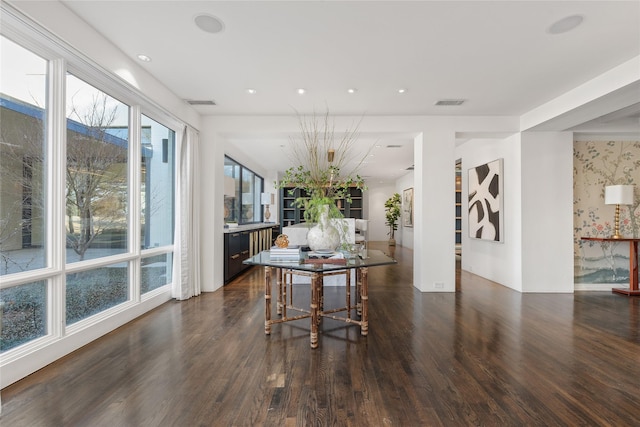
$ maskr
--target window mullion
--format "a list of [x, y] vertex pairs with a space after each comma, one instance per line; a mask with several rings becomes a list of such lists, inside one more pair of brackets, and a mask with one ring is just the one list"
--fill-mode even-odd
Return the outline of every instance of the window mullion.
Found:
[[136, 259], [132, 262], [130, 270], [130, 294], [133, 301], [139, 302], [141, 298], [140, 272], [141, 236], [141, 166], [141, 110], [139, 105], [134, 105], [130, 107], [129, 126], [130, 131], [129, 144], [129, 192], [130, 196], [129, 204], [130, 208], [129, 215], [129, 244], [130, 252], [136, 255]]
[[48, 84], [48, 108], [46, 145], [47, 149], [47, 206], [52, 215], [47, 215], [47, 264], [55, 273], [50, 281], [49, 304], [48, 316], [49, 316], [50, 333], [56, 336], [65, 336], [65, 279], [64, 268], [66, 260], [66, 242], [65, 219], [66, 196], [65, 192], [66, 184], [66, 116], [65, 111], [66, 63], [62, 58], [49, 61]]

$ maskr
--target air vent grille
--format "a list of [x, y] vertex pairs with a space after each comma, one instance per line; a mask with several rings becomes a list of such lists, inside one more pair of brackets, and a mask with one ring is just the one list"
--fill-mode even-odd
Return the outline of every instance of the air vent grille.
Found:
[[208, 105], [210, 106], [214, 106], [217, 104], [212, 100], [186, 100], [187, 103], [191, 105], [197, 105], [204, 106]]
[[385, 147], [387, 148], [401, 148], [402, 146], [398, 144], [390, 144]]
[[409, 166], [411, 167], [406, 168], [406, 170], [414, 170], [414, 165]]
[[461, 105], [466, 101], [462, 99], [447, 99], [445, 100], [439, 100], [434, 104], [437, 106], [457, 106]]

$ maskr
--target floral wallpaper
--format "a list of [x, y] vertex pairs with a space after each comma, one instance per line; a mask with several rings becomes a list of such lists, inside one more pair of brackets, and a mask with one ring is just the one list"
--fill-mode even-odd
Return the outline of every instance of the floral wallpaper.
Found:
[[[583, 241], [580, 237], [611, 237], [614, 233], [615, 205], [604, 205], [604, 189], [606, 185], [629, 184], [640, 186], [640, 141], [575, 141], [574, 146], [574, 275], [575, 283], [629, 283], [629, 247], [627, 242], [597, 242]], [[640, 188], [635, 188], [634, 204], [630, 206], [620, 206], [620, 233], [627, 237], [638, 237], [640, 222]]]

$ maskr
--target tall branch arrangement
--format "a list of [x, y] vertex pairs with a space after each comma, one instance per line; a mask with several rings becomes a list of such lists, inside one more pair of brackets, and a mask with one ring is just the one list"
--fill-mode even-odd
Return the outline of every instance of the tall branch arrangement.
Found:
[[297, 206], [305, 208], [305, 219], [316, 223], [318, 211], [321, 205], [330, 204], [330, 217], [337, 217], [342, 216], [335, 205], [335, 200], [342, 199], [351, 202], [349, 189], [353, 187], [366, 190], [363, 178], [357, 173], [366, 158], [368, 151], [356, 165], [349, 170], [345, 171], [345, 166], [354, 156], [354, 145], [359, 135], [358, 131], [360, 122], [340, 133], [336, 133], [334, 123], [327, 111], [322, 117], [315, 114], [311, 116], [297, 115], [300, 129], [299, 136], [291, 138], [292, 144], [292, 160], [299, 165], [286, 170], [280, 181], [275, 184], [277, 188], [303, 189], [307, 195], [296, 199]]

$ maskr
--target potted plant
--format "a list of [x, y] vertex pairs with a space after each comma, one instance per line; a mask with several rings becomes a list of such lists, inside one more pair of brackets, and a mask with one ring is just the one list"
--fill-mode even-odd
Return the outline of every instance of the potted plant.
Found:
[[392, 246], [396, 245], [395, 236], [395, 232], [397, 229], [397, 222], [400, 217], [401, 213], [401, 197], [399, 193], [396, 193], [386, 201], [384, 205], [385, 207], [385, 214], [386, 220], [385, 224], [390, 227], [389, 232], [387, 233], [390, 237], [388, 244]]
[[[301, 132], [298, 137], [292, 138], [292, 158], [298, 165], [287, 169], [275, 187], [283, 188], [293, 192], [297, 188], [303, 190], [304, 195], [295, 200], [295, 205], [304, 209], [304, 218], [307, 223], [317, 224], [320, 229], [326, 228], [327, 222], [321, 217], [334, 218], [343, 218], [342, 214], [335, 201], [342, 199], [351, 203], [350, 191], [351, 187], [367, 190], [363, 178], [356, 173], [370, 150], [365, 153], [360, 161], [353, 162], [354, 146], [358, 136], [358, 125], [339, 134], [335, 132], [335, 127], [327, 111], [322, 117], [315, 115], [308, 117], [297, 114]], [[340, 235], [344, 235], [346, 230], [338, 230]], [[346, 172], [348, 163], [354, 165]]]

